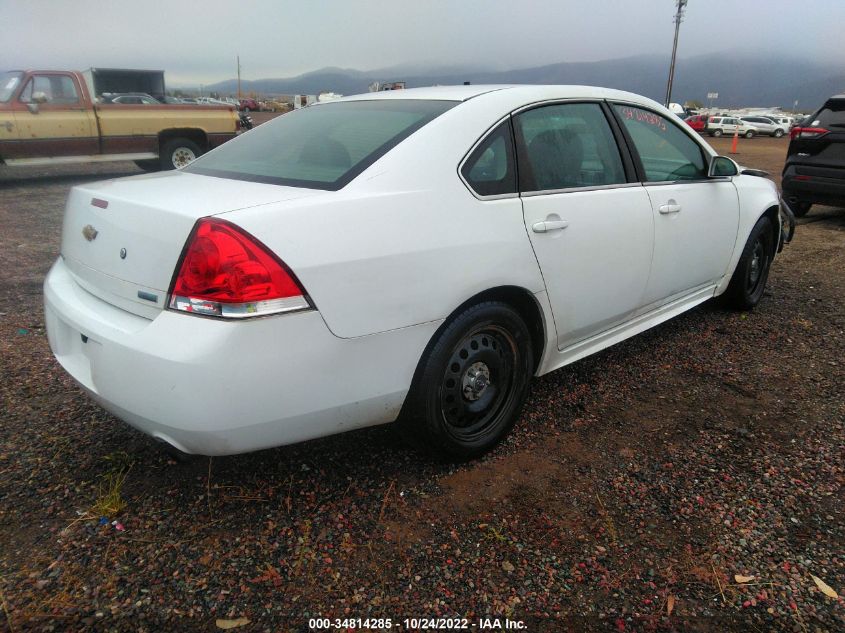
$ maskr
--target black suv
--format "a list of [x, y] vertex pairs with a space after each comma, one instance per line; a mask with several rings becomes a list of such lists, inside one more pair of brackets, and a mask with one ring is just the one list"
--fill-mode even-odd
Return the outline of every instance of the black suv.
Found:
[[845, 206], [845, 95], [838, 95], [828, 99], [821, 109], [794, 127], [790, 133], [790, 142], [782, 178], [783, 197], [798, 217], [806, 215], [813, 203]]

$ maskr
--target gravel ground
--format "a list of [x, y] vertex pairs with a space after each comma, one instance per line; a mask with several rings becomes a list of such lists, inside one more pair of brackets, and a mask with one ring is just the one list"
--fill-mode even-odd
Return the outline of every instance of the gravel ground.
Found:
[[[843, 480], [845, 444], [845, 281], [845, 209], [816, 208], [801, 222], [794, 242], [775, 262], [767, 295], [755, 311], [744, 315], [707, 304], [635, 338], [534, 382], [525, 412], [513, 435], [489, 457], [463, 465], [442, 463], [403, 447], [389, 426], [242, 456], [175, 463], [149, 439], [112, 418], [88, 400], [52, 359], [44, 334], [40, 284], [58, 249], [63, 200], [72, 184], [139, 172], [131, 163], [22, 171], [0, 167], [0, 393], [2, 400], [0, 447], [0, 630], [218, 630], [216, 620], [249, 619], [239, 631], [308, 630], [308, 618], [425, 617], [508, 617], [524, 620], [529, 630], [835, 631], [845, 629], [845, 603], [822, 593], [813, 575], [840, 593], [845, 591]], [[740, 140], [741, 163], [778, 172], [787, 142], [773, 139]], [[729, 138], [713, 144], [727, 153]]]

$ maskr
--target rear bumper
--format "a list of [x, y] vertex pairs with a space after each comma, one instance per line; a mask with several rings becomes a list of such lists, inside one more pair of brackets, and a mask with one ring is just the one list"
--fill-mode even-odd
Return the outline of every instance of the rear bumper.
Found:
[[185, 452], [212, 455], [234, 454], [295, 442], [394, 420], [400, 411], [420, 355], [439, 324], [433, 323], [355, 339], [338, 339], [327, 328], [319, 313], [314, 311], [254, 319], [236, 323], [166, 311], [151, 320], [129, 313], [94, 297], [77, 284], [60, 257], [49, 272], [44, 285], [46, 326], [51, 349], [61, 365], [101, 406], [134, 427]]
[[816, 169], [804, 166], [788, 165], [784, 171], [782, 178], [782, 188], [785, 199], [796, 201], [800, 201], [818, 204], [845, 205], [845, 169], [820, 168]]

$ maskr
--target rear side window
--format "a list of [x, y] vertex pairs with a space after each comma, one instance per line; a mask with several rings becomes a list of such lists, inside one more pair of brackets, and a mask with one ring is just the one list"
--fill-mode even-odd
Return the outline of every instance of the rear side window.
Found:
[[626, 183], [626, 178], [619, 150], [610, 127], [600, 106], [594, 103], [548, 105], [522, 112], [515, 117], [520, 186], [522, 191], [548, 191], [569, 188], [588, 187]]
[[507, 194], [516, 192], [516, 175], [512, 135], [509, 119], [501, 124], [483, 140], [467, 159], [462, 168], [461, 173], [469, 186], [479, 195], [486, 196]]
[[453, 101], [415, 100], [375, 100], [331, 103], [311, 106], [282, 115], [237, 139], [228, 142], [213, 152], [199, 158], [183, 170], [192, 173], [249, 181], [330, 190], [340, 189], [405, 138], [457, 104]]
[[[649, 182], [661, 182], [705, 179], [707, 174], [706, 162], [701, 147], [686, 133], [665, 117], [651, 111], [623, 104], [615, 104], [614, 107], [634, 143], [645, 173], [645, 180]], [[723, 124], [731, 124], [731, 119], [724, 119]]]
[[817, 114], [813, 119], [812, 126], [823, 127], [845, 127], [845, 100], [830, 100], [825, 105]]

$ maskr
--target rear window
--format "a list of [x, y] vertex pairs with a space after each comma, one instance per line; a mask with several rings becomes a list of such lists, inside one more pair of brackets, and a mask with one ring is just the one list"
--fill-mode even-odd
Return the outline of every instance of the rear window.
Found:
[[818, 127], [845, 127], [845, 100], [829, 100], [821, 110], [816, 115], [813, 119], [812, 125]]
[[330, 190], [340, 189], [397, 144], [444, 112], [455, 106], [459, 102], [424, 100], [374, 100], [331, 103], [311, 106], [282, 115], [240, 138], [230, 141], [215, 151], [191, 163], [184, 171], [192, 173], [249, 181]]

